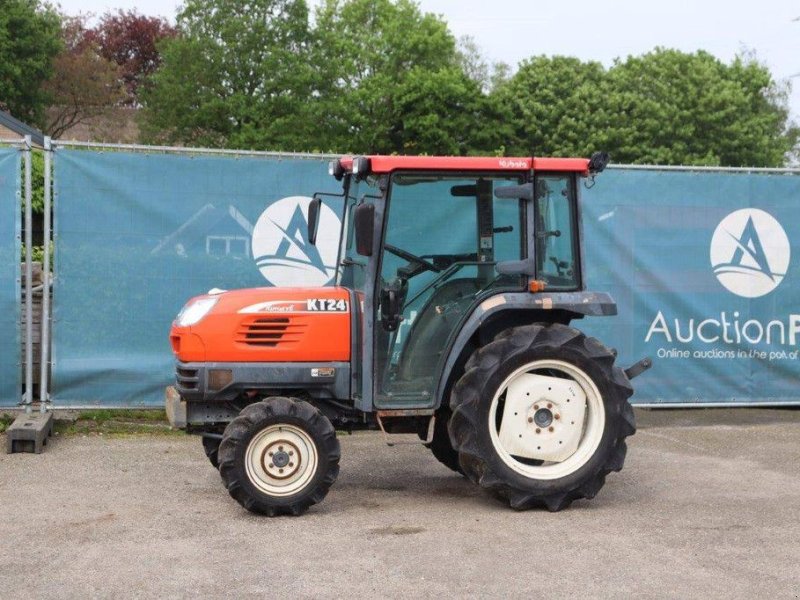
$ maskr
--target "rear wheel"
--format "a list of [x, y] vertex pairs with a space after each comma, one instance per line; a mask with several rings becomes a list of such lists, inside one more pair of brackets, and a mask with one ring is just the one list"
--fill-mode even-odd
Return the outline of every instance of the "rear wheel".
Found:
[[339, 469], [340, 448], [332, 423], [312, 405], [304, 401], [283, 397], [272, 397], [248, 406], [226, 427], [219, 449], [220, 474], [231, 496], [249, 511], [274, 516], [285, 514], [298, 515], [322, 500], [337, 477]]
[[626, 451], [625, 438], [635, 432], [633, 409], [627, 401], [633, 391], [625, 374], [614, 365], [614, 353], [598, 341], [573, 328], [557, 324], [538, 324], [510, 329], [474, 354], [466, 364], [465, 373], [455, 386], [451, 398], [452, 417], [449, 424], [451, 442], [459, 455], [459, 462], [467, 477], [507, 501], [515, 510], [543, 506], [554, 511], [567, 507], [575, 498], [593, 498], [603, 485], [608, 472], [622, 469]]

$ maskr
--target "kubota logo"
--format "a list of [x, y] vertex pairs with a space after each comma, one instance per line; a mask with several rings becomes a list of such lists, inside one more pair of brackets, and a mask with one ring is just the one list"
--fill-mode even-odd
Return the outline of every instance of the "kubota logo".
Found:
[[712, 238], [710, 252], [711, 264], [718, 279], [722, 285], [734, 294], [747, 298], [755, 298], [763, 296], [774, 290], [784, 278], [788, 270], [790, 258], [790, 245], [787, 235], [778, 221], [768, 213], [762, 210], [750, 208], [735, 211], [724, 218], [717, 227]]
[[260, 216], [253, 230], [252, 239], [252, 253], [258, 267], [265, 279], [274, 286], [320, 286], [328, 284], [334, 278], [340, 228], [340, 220], [332, 209], [323, 204], [320, 213], [316, 246], [308, 242], [308, 208], [311, 198], [302, 196], [292, 196], [281, 199], [270, 205]]

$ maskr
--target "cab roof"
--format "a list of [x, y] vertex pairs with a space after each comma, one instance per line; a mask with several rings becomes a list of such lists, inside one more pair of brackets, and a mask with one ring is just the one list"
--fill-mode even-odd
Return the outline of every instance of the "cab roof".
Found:
[[[398, 170], [472, 171], [508, 171], [512, 172], [537, 171], [577, 172], [584, 176], [588, 175], [589, 160], [582, 158], [498, 157], [459, 157], [370, 155], [364, 157], [370, 160], [370, 172], [382, 174]], [[352, 172], [354, 159], [361, 157], [345, 156], [340, 159], [340, 163], [345, 172]]]

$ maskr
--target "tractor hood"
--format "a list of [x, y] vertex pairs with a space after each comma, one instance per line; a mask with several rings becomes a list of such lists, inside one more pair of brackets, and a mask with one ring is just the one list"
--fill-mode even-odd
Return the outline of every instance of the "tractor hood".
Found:
[[348, 289], [333, 287], [314, 288], [254, 288], [207, 294], [193, 298], [187, 303], [173, 323], [170, 338], [173, 351], [181, 362], [291, 362], [346, 361], [350, 360], [350, 315], [352, 308]]

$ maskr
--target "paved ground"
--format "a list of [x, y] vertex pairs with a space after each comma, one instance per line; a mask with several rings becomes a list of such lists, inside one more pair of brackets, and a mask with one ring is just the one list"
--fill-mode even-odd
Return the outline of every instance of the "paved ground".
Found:
[[[300, 518], [265, 519], [248, 514], [230, 499], [201, 453], [199, 439], [172, 436], [114, 438], [69, 436], [56, 438], [44, 455], [0, 455], [0, 598], [169, 597], [477, 597], [796, 598], [800, 597], [800, 411], [667, 411], [638, 414], [643, 426], [631, 442], [625, 471], [610, 478], [598, 497], [560, 513], [510, 511], [443, 467], [418, 446], [387, 448], [378, 434], [344, 436], [341, 476], [324, 503]], [[42, 567], [36, 578], [30, 575], [36, 562]]]

